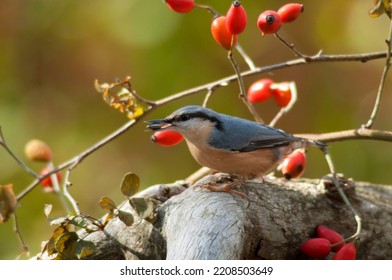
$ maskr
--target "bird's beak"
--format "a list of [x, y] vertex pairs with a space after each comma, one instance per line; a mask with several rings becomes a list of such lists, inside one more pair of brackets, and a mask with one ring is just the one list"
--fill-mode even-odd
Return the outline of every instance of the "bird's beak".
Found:
[[146, 121], [147, 123], [147, 128], [153, 131], [156, 131], [165, 130], [171, 127], [173, 125], [166, 120], [164, 119], [159, 119], [157, 120], [152, 120]]

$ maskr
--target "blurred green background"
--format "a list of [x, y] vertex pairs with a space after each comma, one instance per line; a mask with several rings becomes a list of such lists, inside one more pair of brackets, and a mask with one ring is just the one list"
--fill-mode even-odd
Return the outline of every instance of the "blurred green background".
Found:
[[[25, 143], [32, 138], [43, 139], [53, 148], [55, 164], [59, 164], [73, 157], [124, 124], [127, 118], [105, 104], [92, 85], [95, 79], [105, 83], [131, 74], [134, 87], [140, 95], [153, 100], [233, 74], [225, 51], [215, 43], [210, 33], [211, 14], [197, 8], [185, 15], [171, 12], [162, 1], [122, 0], [1, 0], [0, 5], [0, 124], [10, 148], [22, 158]], [[299, 101], [290, 114], [281, 120], [277, 126], [293, 133], [319, 133], [356, 128], [366, 121], [372, 109], [384, 62], [379, 60], [366, 63], [357, 62], [313, 64], [250, 77], [245, 80], [246, 86], [263, 77], [270, 77], [276, 81], [294, 80], [297, 84]], [[117, 202], [124, 200], [119, 190], [120, 181], [126, 172], [133, 171], [141, 177], [143, 188], [158, 183], [168, 183], [186, 177], [198, 168], [184, 143], [166, 149], [149, 141], [151, 133], [145, 132], [144, 123], [140, 124], [89, 157], [75, 169], [70, 178], [74, 185], [69, 191], [79, 201], [82, 212], [97, 217], [105, 214], [97, 204], [101, 196], [109, 196]], [[321, 48], [326, 54], [361, 53], [385, 50], [389, 23], [386, 17], [372, 19], [367, 15], [373, 1], [318, 1], [304, 0], [305, 12], [296, 22], [284, 26], [279, 33], [305, 54], [316, 54]], [[392, 152], [389, 143], [370, 141], [352, 141], [333, 144], [331, 150], [338, 171], [356, 180], [387, 184], [392, 184], [391, 162]], [[273, 36], [262, 37], [255, 24], [259, 13], [267, 9], [277, 9], [288, 1], [265, 1], [243, 0], [249, 19], [248, 29], [239, 37], [241, 44], [259, 67], [294, 59], [293, 54]], [[39, 251], [41, 241], [49, 239], [51, 231], [43, 212], [44, 203], [54, 204], [53, 215], [63, 215], [63, 209], [54, 195], [43, 193], [39, 187], [21, 201], [17, 212], [21, 231], [33, 255]], [[238, 85], [234, 84], [218, 90], [210, 100], [210, 108], [226, 113], [251, 118], [245, 107], [237, 98]], [[4, 150], [0, 148], [0, 184], [13, 183], [17, 194], [33, 180], [10, 157]], [[9, 223], [0, 225], [0, 259], [13, 259], [21, 249]], [[390, 108], [392, 101], [390, 77], [388, 79], [381, 108], [374, 129], [391, 130]], [[318, 178], [328, 172], [326, 164], [318, 150], [308, 150], [309, 162], [304, 177]], [[159, 118], [184, 105], [202, 103], [204, 93], [174, 102], [157, 110], [148, 118]], [[270, 120], [278, 110], [272, 101], [255, 106], [266, 120]], [[226, 12], [232, 0], [203, 1], [222, 13]], [[43, 164], [28, 163], [33, 169], [39, 171]], [[241, 68], [247, 69], [240, 57], [236, 54]]]

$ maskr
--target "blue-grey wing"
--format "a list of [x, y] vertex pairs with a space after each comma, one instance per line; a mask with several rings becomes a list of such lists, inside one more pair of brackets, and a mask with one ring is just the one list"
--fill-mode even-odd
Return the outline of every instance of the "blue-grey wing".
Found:
[[254, 122], [242, 119], [231, 117], [230, 119], [226, 119], [222, 128], [222, 129], [213, 133], [209, 141], [211, 145], [217, 148], [235, 152], [247, 152], [259, 149], [270, 148], [275, 148], [289, 145], [289, 144], [298, 140], [298, 138], [282, 130], [274, 128]]

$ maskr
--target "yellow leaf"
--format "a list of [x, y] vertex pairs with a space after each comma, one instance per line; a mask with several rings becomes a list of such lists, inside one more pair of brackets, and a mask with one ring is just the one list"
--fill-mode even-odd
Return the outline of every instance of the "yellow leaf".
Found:
[[144, 114], [144, 110], [143, 108], [139, 106], [139, 107], [134, 108], [133, 111], [128, 113], [128, 118], [131, 119], [135, 119], [143, 115]]
[[9, 218], [9, 216], [15, 212], [17, 205], [17, 200], [15, 195], [13, 191], [13, 187], [12, 183], [7, 185], [3, 185], [5, 186], [0, 185], [0, 223], [2, 223], [6, 222]]
[[[77, 240], [79, 239], [77, 233], [75, 232], [65, 232], [59, 237], [55, 244], [55, 249], [56, 247], [57, 251], [62, 253], [66, 252], [68, 253], [73, 251], [76, 245]], [[66, 254], [70, 256], [72, 254]]]
[[117, 207], [113, 201], [108, 197], [102, 197], [99, 202], [99, 206], [100, 205], [102, 209], [109, 211], [113, 211], [113, 210], [117, 209]]

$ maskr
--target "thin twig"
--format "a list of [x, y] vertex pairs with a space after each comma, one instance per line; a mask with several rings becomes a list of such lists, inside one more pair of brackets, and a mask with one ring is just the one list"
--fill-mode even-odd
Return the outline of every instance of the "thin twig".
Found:
[[309, 56], [303, 54], [297, 50], [294, 46], [294, 44], [290, 44], [277, 32], [273, 35], [277, 38], [286, 46], [293, 52], [294, 52], [295, 55], [304, 59], [307, 60], [309, 59]]
[[383, 141], [392, 142], [392, 132], [388, 131], [375, 130], [362, 128], [354, 129], [327, 133], [317, 134], [296, 134], [296, 136], [317, 141], [321, 141], [325, 143], [329, 143], [341, 141], [354, 140], [376, 140]]
[[392, 37], [392, 20], [390, 20], [389, 36], [387, 40], [386, 39], [387, 47], [387, 55], [386, 60], [378, 90], [376, 100], [374, 105], [373, 110], [369, 119], [365, 125], [362, 126], [369, 129], [373, 126], [373, 125], [380, 107], [382, 95], [383, 93], [387, 74], [391, 65], [391, 59]]
[[203, 107], [207, 107], [207, 104], [214, 91], [214, 90], [210, 88], [209, 90], [208, 88], [208, 91], [203, 101], [202, 105]]
[[293, 107], [297, 100], [297, 96], [298, 96], [297, 90], [295, 82], [290, 82], [289, 85], [291, 93], [291, 99], [288, 105], [286, 106], [281, 108], [280, 110], [269, 124], [269, 126], [274, 127], [280, 118], [284, 116], [283, 115], [289, 112]]
[[256, 121], [260, 123], [264, 123], [264, 122], [254, 107], [249, 101], [247, 98], [244, 84], [239, 67], [235, 59], [231, 50], [228, 53], [228, 57], [231, 64], [236, 74], [239, 86], [240, 92], [239, 96], [246, 106]]
[[332, 177], [333, 182], [339, 194], [344, 202], [348, 207], [353, 214], [356, 221], [357, 227], [356, 231], [353, 235], [346, 239], [347, 240], [352, 240], [352, 238], [355, 242], [359, 238], [361, 231], [362, 224], [360, 215], [352, 205], [351, 203], [344, 192], [337, 178], [335, 168], [331, 157], [328, 150], [327, 146], [324, 147], [320, 149], [324, 152], [324, 154], [330, 170]]
[[[67, 213], [68, 215], [71, 211], [71, 208], [70, 208], [66, 199], [63, 192], [61, 190], [59, 184], [60, 186], [60, 183], [55, 172], [50, 175], [51, 182], [52, 180], [53, 189], [56, 194], [59, 198], [61, 202]], [[49, 169], [53, 169], [54, 167], [53, 163], [51, 162], [49, 162], [48, 167]]]
[[250, 70], [255, 70], [256, 68], [255, 63], [253, 61], [247, 54], [243, 49], [239, 43], [238, 42], [235, 46], [236, 49], [243, 58], [244, 60], [247, 64]]
[[2, 130], [1, 125], [0, 128], [0, 144], [17, 163], [29, 174], [34, 177], [38, 179], [39, 175], [31, 169], [17, 156], [16, 156], [8, 146], [6, 143]]
[[[79, 209], [78, 204], [76, 201], [69, 192], [68, 189], [71, 185], [70, 181], [69, 180], [70, 173], [72, 169], [72, 165], [70, 168], [68, 168], [65, 174], [64, 182], [63, 185], [62, 192], [66, 198], [67, 198], [73, 209], [73, 210], [76, 214], [80, 214], [80, 210]], [[75, 162], [75, 164], [78, 164], [78, 162]], [[67, 213], [70, 214], [70, 211]]]
[[27, 254], [25, 255], [29, 256], [29, 250], [27, 244], [25, 243], [20, 231], [19, 226], [19, 225], [16, 213], [15, 212], [13, 216], [14, 226], [14, 231], [18, 238], [20, 242], [22, 247], [22, 251], [17, 257], [18, 260], [22, 255]]
[[210, 13], [215, 17], [220, 16], [220, 13], [218, 12], [210, 6], [206, 5], [198, 4], [193, 5], [198, 8], [200, 8], [206, 10]]

